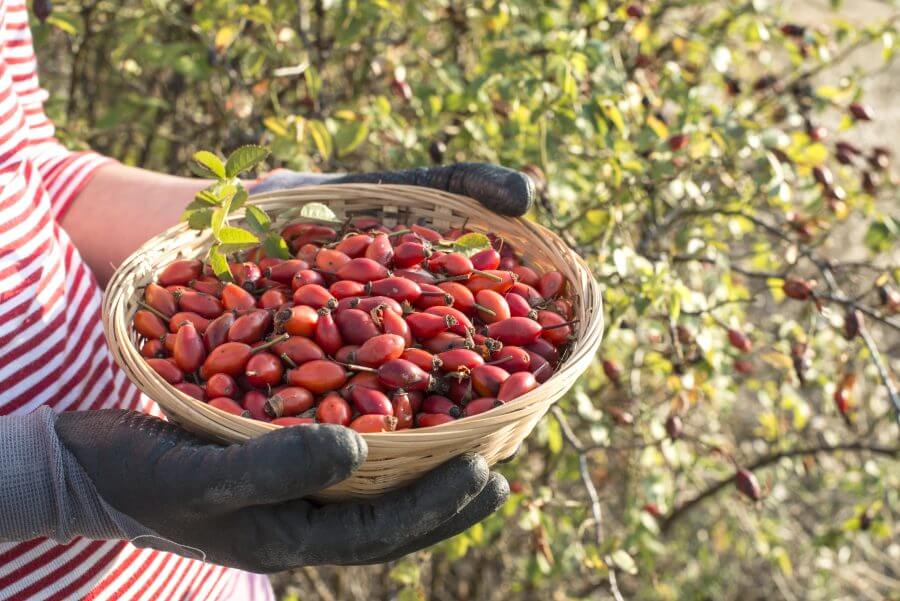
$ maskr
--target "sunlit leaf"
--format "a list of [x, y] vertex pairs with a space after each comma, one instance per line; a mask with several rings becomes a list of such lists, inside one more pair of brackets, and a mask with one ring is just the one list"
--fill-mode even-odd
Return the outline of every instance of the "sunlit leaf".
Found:
[[265, 211], [254, 205], [248, 205], [246, 208], [245, 217], [251, 230], [252, 230], [259, 234], [266, 233], [271, 225], [271, 219]]
[[208, 255], [208, 260], [216, 276], [222, 281], [231, 282], [233, 279], [227, 259], [221, 252], [219, 245], [215, 245], [210, 248]]
[[490, 247], [491, 245], [490, 239], [486, 235], [475, 232], [471, 232], [461, 236], [452, 242], [453, 246], [458, 250], [465, 252], [482, 250]]
[[189, 228], [197, 230], [202, 230], [210, 226], [210, 225], [214, 210], [210, 208], [192, 211], [182, 216], [182, 220], [187, 219]]
[[226, 162], [225, 171], [227, 177], [235, 177], [253, 168], [265, 159], [269, 155], [269, 150], [260, 146], [250, 145], [246, 145], [238, 148], [230, 154]]
[[326, 221], [339, 221], [334, 212], [325, 204], [312, 202], [314, 203], [306, 203], [300, 210], [300, 216], [305, 218]]
[[278, 258], [286, 260], [293, 257], [287, 244], [280, 234], [273, 232], [267, 235], [264, 240], [264, 249], [268, 257]]
[[225, 177], [225, 166], [219, 157], [208, 151], [202, 150], [197, 152], [193, 155], [193, 159], [197, 165], [201, 168], [207, 177], [213, 177], [221, 179]]
[[226, 226], [219, 231], [217, 236], [221, 243], [231, 245], [249, 245], [258, 243], [259, 239], [251, 232], [242, 228], [231, 226]]

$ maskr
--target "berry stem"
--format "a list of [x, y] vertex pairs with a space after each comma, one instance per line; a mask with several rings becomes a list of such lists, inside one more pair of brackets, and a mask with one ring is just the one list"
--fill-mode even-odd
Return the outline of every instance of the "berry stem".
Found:
[[577, 323], [581, 320], [575, 320], [544, 326], [542, 328], [543, 331], [564, 327], [569, 326]]
[[138, 305], [145, 309], [149, 311], [161, 319], [167, 324], [171, 318], [166, 316], [165, 315], [151, 306], [139, 300]]
[[267, 349], [280, 342], [287, 340], [290, 336], [289, 334], [285, 333], [251, 349], [251, 353], [254, 354], [263, 350]]
[[[462, 274], [460, 275], [447, 277], [436, 280], [436, 283], [451, 282], [461, 281], [465, 281], [469, 279], [471, 274]], [[497, 281], [500, 281], [499, 277]], [[487, 274], [490, 276], [491, 274]]]
[[496, 282], [502, 282], [503, 280], [502, 278], [494, 274], [484, 271], [476, 269], [473, 269], [471, 273], [476, 274], [489, 279]]
[[478, 310], [488, 314], [492, 316], [496, 316], [496, 312], [493, 310], [485, 306], [478, 303], [474, 303], [474, 307]]
[[371, 373], [378, 373], [378, 370], [373, 368], [368, 367], [354, 364], [335, 361], [335, 362], [342, 366], [343, 366], [352, 371], [366, 372]]

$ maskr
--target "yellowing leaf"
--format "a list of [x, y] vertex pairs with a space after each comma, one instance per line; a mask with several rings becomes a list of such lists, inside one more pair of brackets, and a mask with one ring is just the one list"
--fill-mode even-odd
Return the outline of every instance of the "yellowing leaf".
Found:
[[669, 138], [669, 131], [667, 126], [660, 120], [652, 115], [647, 118], [647, 124], [654, 132], [659, 138], [664, 139]]
[[796, 162], [800, 165], [812, 167], [823, 164], [827, 158], [828, 154], [827, 148], [824, 144], [818, 143], [814, 143], [806, 146], [799, 150], [793, 157]]
[[264, 126], [271, 132], [277, 136], [284, 137], [289, 137], [289, 132], [281, 120], [275, 117], [266, 117], [263, 122]]
[[215, 49], [220, 53], [230, 46], [236, 37], [237, 37], [238, 31], [237, 27], [230, 25], [226, 25], [217, 31], [214, 42]]
[[631, 33], [633, 39], [639, 43], [647, 39], [650, 33], [650, 28], [646, 21], [639, 21], [633, 29]]
[[778, 547], [773, 550], [773, 553], [780, 568], [785, 577], [791, 578], [793, 574], [793, 569], [791, 560], [786, 550], [782, 547]]
[[608, 119], [609, 119], [619, 132], [622, 137], [628, 137], [628, 130], [621, 113], [612, 100], [605, 100], [600, 103], [601, 108]]
[[778, 418], [773, 412], [768, 411], [760, 414], [759, 419], [760, 428], [758, 428], [759, 434], [763, 437], [769, 439], [773, 439], [777, 437], [779, 433], [779, 425]]
[[792, 369], [793, 365], [792, 359], [788, 355], [775, 351], [761, 354], [761, 359], [774, 367], [782, 369]]
[[72, 35], [78, 34], [78, 28], [72, 20], [76, 18], [74, 15], [52, 14], [46, 18], [46, 23], [55, 27], [60, 30]]
[[833, 100], [839, 97], [843, 93], [840, 89], [836, 87], [828, 85], [823, 85], [816, 89], [816, 95], [824, 99], [829, 100]]
[[322, 157], [326, 159], [331, 156], [333, 149], [333, 143], [331, 135], [321, 121], [311, 119], [308, 123], [310, 133], [317, 150]]

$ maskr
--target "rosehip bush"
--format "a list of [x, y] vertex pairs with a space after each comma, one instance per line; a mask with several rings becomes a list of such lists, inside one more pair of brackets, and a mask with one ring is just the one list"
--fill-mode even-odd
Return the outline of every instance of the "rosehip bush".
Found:
[[[532, 175], [541, 197], [531, 217], [554, 228], [589, 260], [604, 285], [608, 328], [595, 366], [541, 424], [506, 471], [515, 493], [500, 514], [428, 552], [383, 567], [306, 570], [277, 580], [287, 597], [437, 599], [659, 598], [693, 599], [888, 597], [895, 593], [898, 553], [898, 332], [900, 328], [897, 191], [891, 164], [896, 147], [863, 89], [872, 74], [895, 74], [896, 19], [853, 25], [815, 3], [805, 13], [773, 1], [674, 0], [557, 2], [491, 1], [366, 2], [309, 0], [151, 2], [98, 0], [82, 4], [61, 1], [35, 30], [43, 83], [51, 92], [50, 113], [69, 144], [92, 146], [126, 162], [178, 173], [196, 150], [262, 143], [274, 150], [268, 166], [323, 171], [404, 167], [462, 160], [497, 161]], [[159, 329], [144, 315], [140, 328]]]

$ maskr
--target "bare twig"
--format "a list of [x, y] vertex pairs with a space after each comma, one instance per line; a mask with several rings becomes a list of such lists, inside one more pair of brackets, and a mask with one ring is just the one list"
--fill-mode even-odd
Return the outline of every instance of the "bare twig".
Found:
[[[900, 447], [888, 447], [877, 445], [871, 445], [858, 441], [831, 445], [823, 445], [790, 449], [766, 455], [749, 464], [745, 464], [745, 468], [751, 471], [770, 465], [785, 458], [823, 453], [832, 453], [842, 451], [852, 451], [867, 452], [896, 458], [900, 452]], [[718, 481], [687, 501], [675, 508], [661, 523], [661, 529], [663, 533], [688, 512], [708, 498], [716, 494], [726, 487], [734, 483], [737, 476], [734, 474]]]
[[871, 336], [866, 326], [862, 325], [860, 329], [860, 334], [870, 354], [883, 385], [894, 408], [895, 416], [898, 422], [900, 422], [900, 396], [886, 365], [881, 356], [874, 341]]
[[[579, 462], [579, 472], [590, 501], [591, 510], [595, 524], [595, 531], [596, 543], [599, 548], [602, 544], [603, 540], [602, 510], [596, 488], [591, 478], [587, 461], [587, 450], [571, 428], [562, 411], [557, 407], [553, 407], [552, 411], [559, 424], [565, 440], [577, 451]], [[602, 558], [608, 569], [608, 580], [611, 594], [618, 601], [624, 601], [618, 586], [615, 568], [611, 557], [607, 555]]]

